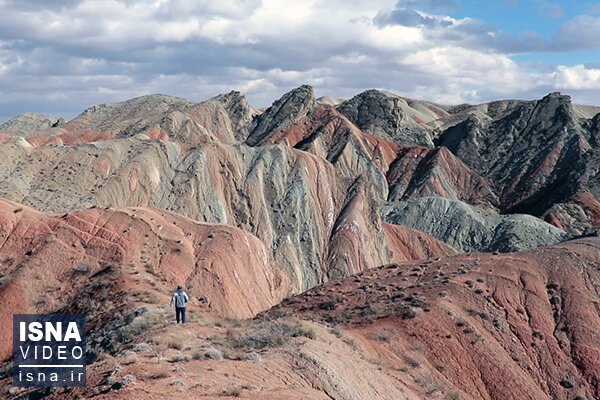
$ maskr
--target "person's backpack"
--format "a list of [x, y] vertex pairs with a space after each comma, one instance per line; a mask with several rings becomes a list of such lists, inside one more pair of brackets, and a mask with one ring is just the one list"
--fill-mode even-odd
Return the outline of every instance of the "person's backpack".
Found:
[[175, 306], [179, 308], [184, 308], [187, 301], [187, 299], [185, 293], [182, 291], [177, 291], [175, 294]]

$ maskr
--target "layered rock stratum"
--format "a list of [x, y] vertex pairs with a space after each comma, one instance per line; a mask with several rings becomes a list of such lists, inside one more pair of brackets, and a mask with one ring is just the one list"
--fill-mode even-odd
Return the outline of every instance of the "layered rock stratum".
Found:
[[[0, 389], [11, 395], [58, 398], [162, 398], [165, 390], [180, 390], [186, 398], [217, 398], [238, 393], [247, 398], [436, 399], [567, 399], [600, 397], [600, 355], [597, 343], [600, 257], [596, 235], [600, 222], [599, 183], [600, 107], [573, 105], [569, 97], [556, 92], [536, 101], [505, 100], [476, 105], [440, 105], [371, 89], [348, 100], [316, 96], [312, 87], [300, 86], [260, 111], [236, 90], [199, 102], [163, 95], [149, 95], [121, 102], [90, 107], [72, 120], [27, 113], [0, 125], [0, 304], [2, 373], [9, 373], [11, 313], [87, 313], [90, 349], [89, 388], [51, 392]], [[178, 330], [167, 323], [170, 291], [181, 283], [192, 296], [191, 323], [185, 328], [188, 351], [199, 351], [192, 361], [167, 344]], [[207, 378], [194, 383], [180, 368], [166, 373], [162, 355], [169, 354]], [[206, 347], [224, 352], [225, 360], [204, 357]], [[122, 371], [138, 377], [137, 383], [114, 380]], [[137, 347], [147, 357], [128, 362]]]

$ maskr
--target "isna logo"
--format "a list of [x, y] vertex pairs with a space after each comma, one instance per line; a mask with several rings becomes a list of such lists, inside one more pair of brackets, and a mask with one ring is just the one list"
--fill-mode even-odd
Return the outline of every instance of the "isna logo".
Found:
[[85, 386], [86, 358], [86, 338], [85, 315], [81, 314], [14, 314], [13, 319], [13, 386], [22, 387], [68, 387]]

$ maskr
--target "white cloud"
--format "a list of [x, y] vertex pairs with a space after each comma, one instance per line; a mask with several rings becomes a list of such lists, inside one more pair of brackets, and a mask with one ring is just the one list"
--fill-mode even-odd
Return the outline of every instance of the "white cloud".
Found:
[[[305, 83], [314, 85], [319, 95], [350, 96], [361, 90], [376, 87], [418, 98], [448, 103], [479, 102], [501, 97], [539, 97], [556, 88], [575, 91], [575, 99], [594, 99], [589, 90], [598, 90], [598, 70], [587, 66], [534, 68], [518, 64], [511, 59], [511, 54], [543, 49], [589, 48], [598, 44], [598, 18], [581, 16], [563, 25], [551, 42], [533, 33], [515, 37], [473, 18], [458, 19], [436, 14], [457, 6], [453, 0], [356, 0], [246, 0], [200, 1], [174, 0], [98, 0], [30, 1], [0, 0], [0, 82], [2, 119], [22, 111], [61, 112], [70, 116], [95, 103], [123, 100], [137, 95], [159, 92], [200, 100], [233, 89], [242, 90], [258, 106], [266, 106], [287, 90]], [[413, 11], [401, 7], [417, 7]]]
[[555, 47], [560, 48], [565, 48], [574, 50], [581, 49], [594, 49], [600, 47], [600, 17], [596, 17], [587, 15], [580, 15], [562, 25], [554, 37]]
[[586, 68], [583, 64], [570, 67], [564, 66], [558, 66], [552, 76], [554, 85], [557, 89], [570, 90], [580, 90], [584, 89], [589, 90], [591, 89], [600, 90], [600, 69], [594, 68]]

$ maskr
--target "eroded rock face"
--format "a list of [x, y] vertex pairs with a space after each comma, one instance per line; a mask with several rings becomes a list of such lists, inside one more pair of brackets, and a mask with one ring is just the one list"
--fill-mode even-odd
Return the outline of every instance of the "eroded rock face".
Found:
[[319, 158], [286, 146], [268, 146], [256, 148], [246, 146], [212, 145], [185, 152], [176, 143], [134, 139], [121, 139], [75, 147], [44, 146], [34, 149], [30, 154], [14, 145], [10, 152], [16, 159], [7, 156], [0, 161], [6, 174], [0, 180], [0, 189], [7, 198], [53, 212], [64, 212], [96, 206], [150, 206], [174, 211], [199, 221], [229, 224], [253, 233], [262, 240], [301, 290], [319, 283], [321, 260], [327, 252], [329, 236], [345, 196], [345, 187], [338, 181], [334, 168]]
[[91, 142], [111, 140], [117, 138], [129, 138], [139, 136], [166, 141], [175, 141], [191, 145], [195, 145], [213, 142], [234, 143], [244, 140], [247, 135], [247, 127], [258, 112], [249, 105], [244, 97], [238, 92], [231, 92], [200, 103], [194, 103], [184, 99], [163, 95], [149, 95], [114, 104], [104, 104], [88, 108], [76, 118], [66, 123], [60, 123], [30, 131], [26, 135], [29, 142], [35, 146], [50, 145], [79, 145]]
[[368, 356], [379, 360], [381, 368], [391, 371], [400, 371], [398, 379], [423, 396], [437, 388], [453, 398], [476, 399], [493, 399], [570, 400], [577, 397], [592, 399], [600, 397], [600, 343], [597, 339], [600, 322], [597, 303], [600, 289], [600, 238], [587, 238], [525, 252], [502, 255], [476, 254], [460, 255], [422, 262], [410, 262], [390, 265], [370, 270], [353, 277], [323, 285], [299, 296], [288, 299], [270, 312], [276, 314], [284, 311], [309, 319], [347, 327], [356, 343]]
[[273, 133], [302, 118], [311, 110], [315, 103], [315, 97], [313, 87], [305, 85], [286, 93], [281, 99], [274, 102], [272, 106], [254, 120], [250, 129], [250, 134], [245, 142], [251, 146], [261, 145]]
[[[183, 285], [197, 305], [201, 297], [207, 296], [212, 301], [211, 311], [223, 316], [238, 317], [249, 317], [276, 304], [295, 289], [274, 260], [269, 249], [256, 237], [235, 227], [219, 224], [200, 223], [171, 212], [143, 207], [107, 209], [96, 208], [62, 215], [46, 215], [14, 202], [0, 200], [0, 275], [3, 281], [0, 287], [1, 325], [0, 358], [4, 359], [11, 353], [10, 332], [13, 313], [34, 313], [57, 312], [75, 302], [88, 303], [83, 309], [89, 306], [91, 324], [98, 315], [99, 310], [93, 309], [93, 300], [82, 294], [84, 286], [103, 276], [108, 276], [104, 313], [114, 307], [118, 312], [134, 307], [135, 301], [168, 304], [171, 291], [178, 285]], [[115, 296], [123, 289], [129, 295], [113, 304], [108, 300]]]
[[[150, 96], [115, 105], [98, 106], [87, 111], [71, 125], [110, 133], [107, 140], [72, 146], [43, 145], [27, 146], [11, 141], [0, 148], [0, 192], [6, 198], [47, 211], [60, 213], [92, 207], [115, 207], [148, 206], [171, 210], [200, 221], [233, 225], [252, 233], [262, 240], [298, 291], [307, 289], [334, 276], [343, 276], [390, 261], [379, 215], [378, 199], [387, 198], [386, 170], [397, 152], [394, 144], [362, 132], [331, 107], [319, 107], [301, 112], [265, 137], [268, 142], [285, 144], [251, 147], [237, 142], [244, 136], [246, 124], [257, 114], [239, 93], [233, 92], [198, 104], [162, 96]], [[285, 96], [264, 114], [271, 121], [286, 115], [287, 109], [308, 110], [314, 96], [311, 88], [303, 87]], [[353, 228], [354, 238], [347, 240], [332, 234], [338, 220]], [[355, 182], [362, 175], [360, 195], [353, 195]], [[149, 134], [155, 124], [161, 134]], [[144, 112], [148, 113], [148, 120], [139, 119]], [[367, 209], [370, 215], [365, 218], [360, 214]], [[95, 120], [104, 128], [93, 127]], [[158, 137], [164, 140], [152, 140], [148, 135]]]
[[247, 139], [249, 126], [250, 124], [256, 116], [260, 115], [260, 112], [251, 106], [240, 92], [236, 91], [232, 91], [226, 94], [217, 96], [212, 99], [222, 104], [228, 114], [234, 134], [237, 140], [241, 142], [245, 141]]
[[333, 108], [320, 106], [312, 109], [306, 116], [295, 123], [275, 132], [267, 140], [271, 143], [283, 143], [303, 151], [307, 151], [330, 162], [336, 169], [337, 173], [343, 177], [345, 183], [349, 188], [358, 176], [363, 175], [373, 184], [377, 199], [386, 199], [388, 192], [388, 184], [385, 174], [398, 149], [397, 145], [393, 143], [363, 132], [359, 129]]
[[473, 171], [457, 158], [446, 147], [440, 147], [435, 149], [420, 147], [409, 147], [400, 149], [397, 156], [386, 175], [390, 190], [388, 201], [408, 200], [412, 198], [437, 196], [453, 200], [458, 200], [487, 209], [494, 210], [499, 204], [498, 200], [489, 183], [477, 173]]
[[501, 215], [481, 210], [460, 201], [447, 199], [439, 197], [424, 197], [406, 201], [392, 202], [388, 203], [382, 207], [382, 215], [384, 220], [393, 224], [402, 225], [424, 232], [446, 243], [460, 251], [468, 252], [477, 251], [496, 251], [507, 252], [525, 250], [560, 242], [571, 238], [566, 232], [537, 218], [525, 214]]
[[412, 260], [419, 260], [442, 257], [443, 256], [456, 255], [458, 251], [443, 242], [432, 237], [421, 231], [411, 229], [404, 226], [387, 223], [383, 223], [383, 227], [385, 232], [387, 246], [390, 253], [390, 262], [395, 263]]
[[368, 90], [340, 104], [337, 109], [359, 128], [365, 131], [400, 145], [412, 145], [433, 146], [433, 139], [429, 127], [425, 124], [448, 114], [443, 110], [430, 104], [415, 102], [414, 109], [407, 99], [389, 93], [376, 90]]
[[194, 104], [184, 99], [163, 95], [149, 95], [136, 98], [120, 103], [99, 105], [88, 108], [76, 118], [69, 122], [64, 128], [67, 132], [103, 135], [113, 138], [130, 137], [142, 133], [154, 138], [166, 139], [165, 132], [161, 132], [159, 128], [160, 121], [168, 114], [177, 111], [181, 112]]
[[[382, 118], [372, 134], [363, 131], [348, 118], [341, 113], [352, 105], [366, 113], [363, 102], [382, 103], [381, 111], [391, 107], [399, 113], [396, 128], [417, 127], [435, 135], [435, 130], [456, 119], [470, 123], [480, 117], [488, 124], [519, 112], [532, 102], [498, 102], [485, 105], [445, 108], [377, 91], [368, 91], [338, 106], [316, 105], [312, 88], [305, 85], [288, 93], [262, 114], [253, 109], [239, 92], [232, 92], [198, 103], [162, 95], [145, 96], [121, 103], [92, 107], [64, 126], [34, 132], [26, 139], [8, 138], [0, 147], [0, 196], [49, 212], [66, 212], [97, 206], [149, 206], [171, 210], [200, 221], [229, 224], [246, 230], [262, 240], [299, 291], [326, 280], [333, 255], [340, 255], [333, 270], [346, 274], [387, 262], [385, 236], [379, 222], [352, 212], [352, 220], [369, 245], [357, 252], [354, 240], [333, 239], [334, 223], [349, 211], [344, 208], [358, 179], [370, 188], [359, 195], [363, 210], [376, 211], [382, 202], [395, 202], [434, 196], [461, 201], [492, 211], [505, 207], [497, 193], [502, 193], [475, 164], [470, 167], [445, 148], [400, 147], [377, 129], [390, 128]], [[436, 237], [461, 250], [509, 250], [556, 242], [564, 237], [535, 221], [515, 236], [512, 228], [493, 240], [489, 229], [483, 234], [460, 228], [462, 238], [453, 241], [448, 234], [436, 233]], [[577, 233], [587, 232], [588, 224], [580, 218], [596, 218], [595, 195], [579, 195], [580, 212], [570, 219], [564, 216], [571, 206], [546, 212], [543, 218], [560, 227]], [[418, 228], [410, 219], [433, 223], [435, 216], [425, 207], [415, 207], [409, 219], [397, 217], [386, 220]], [[453, 207], [453, 224], [472, 220], [476, 208]], [[453, 142], [449, 129], [440, 137], [460, 157], [459, 147], [471, 151], [462, 139]], [[597, 123], [583, 119], [585, 109], [572, 124], [587, 123], [592, 132]], [[548, 107], [560, 108], [561, 101], [548, 100]], [[506, 235], [513, 237], [510, 245], [501, 244]], [[528, 244], [518, 247], [517, 240], [523, 240]], [[426, 224], [420, 228], [433, 232]], [[363, 252], [378, 255], [365, 257]]]
[[334, 225], [331, 235], [329, 253], [324, 264], [324, 269], [329, 280], [355, 274], [379, 264], [383, 260], [388, 260], [389, 256], [385, 234], [379, 214], [379, 208], [374, 201], [371, 184], [361, 176], [353, 184], [350, 188], [341, 211]]
[[[588, 172], [597, 168], [597, 154], [593, 121], [580, 119], [574, 110], [569, 96], [553, 93], [538, 101], [520, 103], [494, 118], [486, 120], [473, 115], [457, 125], [444, 131], [436, 141], [437, 145], [446, 146], [472, 169], [484, 175], [493, 185], [500, 201], [501, 209], [509, 213], [526, 213], [542, 217], [556, 203], [567, 203], [585, 206], [577, 199], [592, 187], [597, 187], [595, 173]], [[590, 218], [578, 221], [575, 232], [588, 231], [596, 227], [598, 219]], [[580, 218], [581, 213], [577, 212], [567, 217], [562, 226], [574, 226], [567, 220]], [[592, 207], [597, 207], [595, 198]]]

